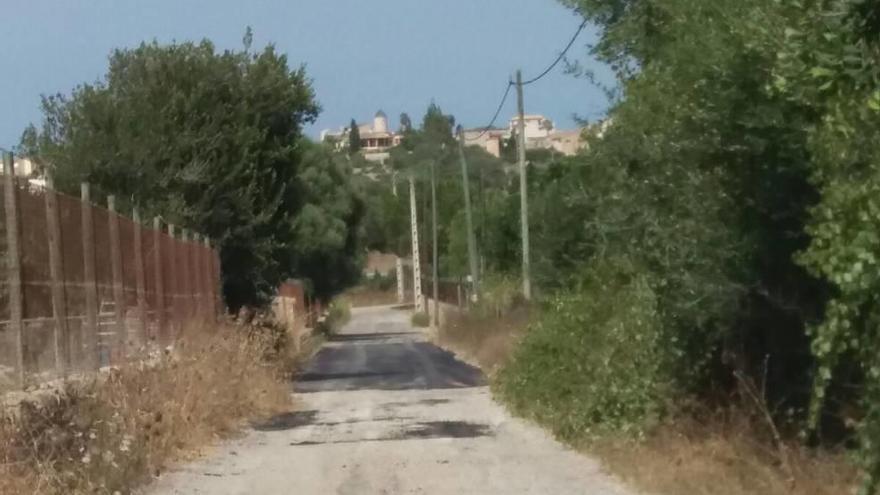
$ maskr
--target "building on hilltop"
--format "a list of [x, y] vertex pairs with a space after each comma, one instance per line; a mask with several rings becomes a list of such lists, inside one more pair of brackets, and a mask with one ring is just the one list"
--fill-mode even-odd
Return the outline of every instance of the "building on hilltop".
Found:
[[[526, 145], [526, 149], [551, 149], [566, 156], [574, 155], [586, 146], [585, 133], [589, 129], [558, 130], [550, 119], [538, 114], [524, 116]], [[403, 138], [403, 131], [394, 132], [389, 128], [387, 115], [381, 110], [376, 113], [371, 123], [358, 124], [361, 148], [361, 152], [366, 159], [375, 162], [384, 163], [390, 156], [389, 151], [400, 144]], [[481, 147], [493, 156], [501, 158], [503, 144], [515, 135], [518, 127], [519, 117], [515, 116], [509, 120], [508, 128], [492, 128], [464, 129], [466, 145]], [[337, 150], [348, 149], [350, 128], [345, 127], [336, 131], [326, 130], [321, 133], [321, 141], [334, 143]]]
[[[544, 147], [539, 145], [553, 132], [555, 127], [553, 122], [541, 115], [527, 115], [524, 115], [525, 128], [526, 146], [527, 149], [538, 147]], [[513, 116], [509, 122], [509, 130], [513, 133], [517, 132], [519, 121], [519, 116]]]
[[[375, 115], [372, 122], [357, 125], [360, 139], [360, 153], [368, 160], [383, 163], [390, 157], [389, 150], [401, 143], [403, 136], [401, 132], [394, 132], [389, 128], [387, 115], [380, 109]], [[321, 133], [321, 142], [334, 142], [337, 150], [348, 149], [351, 129], [347, 126], [337, 131], [326, 130]]]
[[488, 129], [466, 129], [463, 131], [465, 139], [466, 145], [471, 146], [480, 146], [493, 156], [500, 158], [503, 143], [510, 138], [511, 134], [510, 129], [493, 128]]
[[[584, 147], [583, 133], [584, 129], [564, 130], [557, 130], [553, 122], [542, 115], [524, 115], [526, 149], [552, 149], [566, 156], [570, 156], [575, 154]], [[493, 156], [500, 157], [503, 143], [515, 136], [518, 129], [519, 117], [515, 116], [509, 120], [508, 128], [470, 129], [464, 131], [466, 142], [470, 145], [480, 146]]]
[[[14, 156], [13, 161], [13, 167], [14, 175], [25, 180], [29, 186], [36, 188], [44, 188], [46, 185], [46, 180], [34, 161], [28, 158], [19, 156]], [[0, 175], [4, 174], [4, 169], [0, 165]]]
[[583, 138], [584, 129], [553, 131], [545, 140], [553, 150], [566, 156], [573, 156], [581, 149], [585, 147], [585, 142]]

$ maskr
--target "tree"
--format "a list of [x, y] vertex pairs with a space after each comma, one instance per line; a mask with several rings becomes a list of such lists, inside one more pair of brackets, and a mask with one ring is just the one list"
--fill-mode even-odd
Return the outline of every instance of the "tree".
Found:
[[287, 59], [270, 45], [257, 54], [246, 50], [217, 52], [209, 41], [163, 45], [154, 42], [113, 52], [104, 81], [78, 86], [70, 96], [55, 95], [43, 99], [43, 124], [27, 133], [21, 147], [54, 172], [58, 188], [76, 195], [81, 181], [90, 181], [98, 199], [115, 193], [123, 209], [137, 204], [147, 216], [160, 215], [166, 220], [207, 235], [220, 249], [224, 295], [229, 309], [265, 303], [281, 280], [294, 275], [290, 249], [299, 242], [309, 242], [309, 238], [298, 238], [293, 222], [303, 205], [297, 176], [302, 154], [302, 124], [314, 121], [319, 109], [304, 68], [289, 69]]
[[355, 120], [356, 119], [352, 119], [350, 124], [348, 137], [349, 141], [349, 153], [353, 155], [361, 150], [361, 143], [359, 127]]
[[432, 101], [429, 106], [423, 119], [421, 130], [423, 136], [422, 143], [429, 143], [433, 145], [450, 144], [454, 143], [453, 131], [455, 120], [453, 116], [444, 114], [440, 107]]
[[407, 113], [402, 113], [400, 116], [400, 133], [405, 134], [409, 133], [413, 128], [411, 120]]
[[815, 117], [808, 131], [807, 149], [811, 157], [811, 182], [819, 192], [817, 200], [811, 209], [806, 227], [811, 242], [798, 255], [798, 263], [832, 286], [823, 317], [811, 325], [812, 351], [818, 362], [814, 377], [810, 421], [814, 429], [834, 417], [842, 398], [851, 400], [853, 390], [857, 391], [863, 416], [857, 431], [862, 448], [860, 458], [867, 474], [862, 494], [876, 493], [880, 482], [880, 363], [876, 350], [880, 342], [877, 327], [880, 305], [877, 298], [880, 282], [877, 266], [880, 255], [880, 212], [876, 200], [880, 185], [880, 72], [878, 64], [880, 7], [876, 2], [842, 1], [810, 2], [804, 5], [783, 2], [777, 10], [777, 22], [766, 27], [759, 39], [771, 49], [778, 50], [771, 93], [808, 108]]
[[293, 222], [295, 237], [299, 241], [293, 245], [290, 254], [295, 275], [308, 280], [316, 296], [325, 300], [347, 286], [357, 281], [362, 263], [362, 254], [360, 232], [365, 213], [365, 202], [361, 188], [354, 180], [348, 157], [333, 152], [332, 148], [302, 140], [300, 145], [304, 152], [302, 162], [298, 172], [298, 195], [302, 203], [302, 209]]
[[[723, 395], [743, 377], [765, 378], [767, 402], [802, 412], [808, 404], [811, 366], [808, 324], [819, 318], [828, 294], [827, 283], [805, 271], [794, 259], [811, 241], [805, 226], [819, 191], [813, 183], [809, 130], [817, 125], [816, 112], [800, 101], [773, 91], [776, 65], [782, 60], [801, 61], [810, 51], [794, 55], [779, 51], [787, 28], [801, 32], [784, 18], [784, 9], [798, 12], [796, 2], [701, 0], [563, 0], [599, 28], [599, 40], [592, 53], [614, 69], [622, 97], [609, 112], [613, 123], [578, 158], [532, 174], [535, 272], [544, 289], [574, 292], [596, 290], [585, 278], [598, 272], [614, 281], [614, 267], [627, 267], [617, 278], [637, 280], [656, 315], [657, 341], [666, 367], [662, 383], [672, 383], [671, 393], [693, 396]], [[822, 59], [835, 68], [845, 55], [838, 53]], [[592, 321], [598, 314], [582, 313], [582, 321]], [[534, 337], [537, 345], [551, 333]], [[850, 258], [836, 256], [843, 266]]]

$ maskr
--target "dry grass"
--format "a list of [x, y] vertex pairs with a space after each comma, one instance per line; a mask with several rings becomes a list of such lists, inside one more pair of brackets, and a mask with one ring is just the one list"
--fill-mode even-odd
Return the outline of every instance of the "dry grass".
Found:
[[445, 327], [439, 333], [438, 344], [454, 351], [468, 361], [477, 365], [490, 375], [508, 360], [528, 324], [528, 312], [526, 308], [518, 308], [500, 316], [482, 316], [464, 313], [449, 312]]
[[655, 429], [653, 434], [643, 441], [622, 440], [608, 438], [592, 442], [583, 449], [598, 456], [610, 471], [632, 485], [648, 493], [659, 495], [841, 495], [854, 493], [859, 473], [842, 454], [812, 451], [796, 445], [786, 446], [787, 467], [780, 461], [780, 456], [768, 441], [760, 440], [761, 434], [743, 423], [715, 417], [709, 424], [698, 424], [689, 419], [663, 425]]
[[219, 439], [234, 434], [246, 420], [267, 416], [288, 408], [290, 399], [287, 364], [290, 356], [283, 331], [261, 327], [225, 327], [209, 329], [190, 329], [172, 352], [150, 366], [136, 365], [125, 366], [89, 383], [69, 384], [65, 389], [34, 403], [23, 403], [19, 411], [7, 411], [0, 425], [0, 494], [102, 494], [125, 493], [173, 463], [198, 454], [198, 449]]

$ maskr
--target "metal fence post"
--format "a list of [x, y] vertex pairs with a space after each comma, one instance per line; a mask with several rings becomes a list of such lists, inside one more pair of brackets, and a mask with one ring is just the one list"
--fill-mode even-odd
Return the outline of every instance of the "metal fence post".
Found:
[[139, 209], [136, 206], [133, 210], [134, 232], [134, 260], [136, 280], [136, 293], [139, 318], [141, 325], [141, 333], [144, 345], [149, 341], [147, 308], [146, 297], [146, 280], [144, 264], [143, 242], [142, 235], [142, 227]]
[[159, 217], [155, 217], [153, 221], [154, 255], [155, 298], [155, 307], [157, 326], [157, 339], [160, 344], [165, 343], [166, 333], [165, 296], [163, 274], [163, 264], [164, 260], [161, 247], [162, 240], [161, 229], [161, 221]]
[[191, 296], [191, 314], [194, 319], [201, 320], [201, 314], [200, 287], [199, 276], [201, 271], [199, 251], [200, 245], [200, 237], [198, 233], [193, 233], [188, 249], [190, 262], [190, 284]]
[[213, 310], [213, 302], [214, 292], [212, 288], [211, 278], [211, 246], [209, 238], [205, 235], [202, 251], [202, 264], [203, 268], [202, 273], [202, 279], [204, 287], [204, 305], [205, 317], [208, 322], [215, 322]]
[[397, 256], [396, 263], [396, 270], [397, 292], [397, 302], [401, 304], [405, 302], [405, 286], [404, 277], [403, 262], [401, 258]]
[[54, 323], [54, 350], [56, 372], [63, 377], [67, 376], [70, 358], [69, 347], [69, 338], [62, 253], [62, 243], [57, 194], [54, 187], [54, 181], [51, 172], [46, 175], [46, 188], [44, 192], [45, 207], [47, 224], [47, 235], [51, 289], [52, 310]]
[[115, 353], [111, 351], [111, 355], [115, 355], [120, 352], [119, 361], [124, 360], [126, 355], [126, 344], [127, 340], [125, 318], [125, 305], [122, 266], [121, 243], [119, 228], [119, 217], [116, 212], [115, 197], [111, 195], [107, 199], [108, 209], [110, 213], [109, 218], [109, 234], [113, 283], [113, 288], [116, 324], [116, 337], [115, 342], [118, 347]]
[[181, 230], [181, 238], [178, 246], [182, 259], [182, 264], [179, 277], [182, 277], [181, 289], [181, 305], [183, 309], [183, 322], [187, 323], [191, 316], [191, 289], [190, 270], [191, 266], [189, 252], [189, 232], [186, 228]]
[[204, 294], [204, 281], [203, 277], [204, 271], [203, 258], [202, 254], [203, 244], [202, 237], [197, 232], [194, 236], [194, 242], [192, 247], [194, 260], [193, 280], [194, 284], [195, 316], [202, 322], [206, 321], [204, 313], [204, 304], [203, 300]]
[[94, 237], [93, 207], [90, 200], [90, 187], [88, 183], [81, 183], [81, 217], [83, 252], [83, 262], [85, 301], [85, 329], [86, 357], [90, 368], [96, 369], [100, 368], [100, 357], [98, 343], [98, 298], [95, 260], [96, 252]]
[[216, 316], [220, 316], [224, 311], [222, 292], [222, 263], [219, 250], [215, 248], [211, 253], [212, 269], [212, 284], [214, 292], [214, 310]]
[[4, 153], [3, 157], [4, 175], [4, 196], [6, 220], [7, 242], [7, 278], [9, 294], [10, 314], [10, 327], [14, 340], [18, 384], [23, 389], [26, 383], [25, 379], [23, 329], [23, 302], [20, 239], [19, 206], [17, 188], [15, 183], [13, 153]]
[[170, 248], [170, 252], [165, 255], [170, 264], [168, 291], [171, 297], [171, 304], [169, 322], [169, 327], [172, 331], [169, 340], [173, 340], [177, 337], [178, 327], [180, 320], [180, 309], [178, 295], [179, 288], [178, 257], [178, 249], [174, 224], [168, 224], [168, 234], [171, 239]]

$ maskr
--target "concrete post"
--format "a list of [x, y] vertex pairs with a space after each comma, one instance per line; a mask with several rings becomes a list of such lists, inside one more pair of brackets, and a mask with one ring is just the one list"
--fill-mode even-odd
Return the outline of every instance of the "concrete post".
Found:
[[405, 299], [405, 284], [404, 278], [403, 261], [399, 256], [396, 260], [396, 267], [397, 289], [397, 297], [398, 303], [403, 303]]
[[22, 281], [20, 241], [21, 237], [19, 214], [18, 189], [15, 183], [14, 166], [14, 161], [12, 153], [3, 153], [3, 163], [5, 179], [4, 200], [5, 204], [7, 243], [7, 281], [9, 293], [10, 319], [10, 327], [14, 340], [17, 378], [19, 386], [24, 389], [26, 384], [25, 377], [23, 330], [23, 288]]
[[410, 176], [409, 181], [411, 216], [412, 250], [413, 272], [414, 283], [413, 284], [415, 311], [420, 313], [425, 311], [424, 300], [421, 287], [420, 256], [419, 245], [417, 207], [414, 178]]
[[54, 326], [54, 353], [56, 370], [59, 376], [66, 377], [68, 372], [70, 357], [69, 347], [70, 341], [68, 326], [62, 251], [62, 242], [57, 193], [55, 190], [53, 177], [51, 171], [46, 177], [47, 186], [44, 194], [47, 225], [47, 235], [51, 284], [51, 292]]
[[96, 272], [96, 249], [94, 235], [94, 221], [93, 217], [94, 211], [90, 197], [90, 187], [88, 183], [81, 183], [81, 197], [82, 209], [81, 214], [84, 282], [85, 286], [85, 316], [86, 356], [90, 368], [96, 370], [100, 368], [101, 362], [98, 335], [99, 330], [98, 317], [98, 294]]

